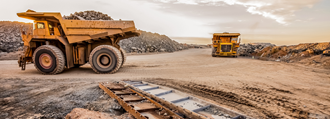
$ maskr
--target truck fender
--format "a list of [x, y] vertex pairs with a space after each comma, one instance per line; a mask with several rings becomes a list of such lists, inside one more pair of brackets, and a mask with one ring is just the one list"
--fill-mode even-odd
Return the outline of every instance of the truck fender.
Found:
[[66, 61], [67, 65], [66, 64], [67, 68], [75, 67], [74, 66], [73, 55], [72, 51], [73, 53], [72, 49], [73, 51], [72, 47], [74, 47], [68, 43], [68, 40], [60, 36], [56, 36], [56, 37], [65, 47], [66, 52], [65, 50]]

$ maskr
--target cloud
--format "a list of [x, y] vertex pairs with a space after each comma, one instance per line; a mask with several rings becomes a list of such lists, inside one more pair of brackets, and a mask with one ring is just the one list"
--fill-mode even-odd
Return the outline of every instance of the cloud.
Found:
[[158, 2], [167, 3], [177, 4], [198, 5], [204, 5], [219, 6], [223, 6], [224, 4], [231, 5], [239, 5], [245, 7], [247, 12], [251, 13], [252, 14], [262, 15], [264, 17], [272, 19], [281, 24], [288, 24], [292, 21], [295, 21], [291, 18], [296, 15], [294, 13], [299, 10], [305, 7], [312, 8], [314, 4], [321, 0], [153, 0]]

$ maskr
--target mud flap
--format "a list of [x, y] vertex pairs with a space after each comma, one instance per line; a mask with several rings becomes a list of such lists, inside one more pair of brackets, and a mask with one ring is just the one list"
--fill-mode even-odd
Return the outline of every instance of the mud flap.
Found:
[[19, 62], [19, 67], [21, 67], [21, 70], [25, 70], [26, 66], [26, 59], [25, 58], [21, 56], [19, 59], [18, 64]]

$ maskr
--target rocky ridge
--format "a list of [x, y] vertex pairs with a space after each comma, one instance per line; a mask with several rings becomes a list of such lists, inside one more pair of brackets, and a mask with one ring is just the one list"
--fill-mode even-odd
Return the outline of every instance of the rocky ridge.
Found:
[[137, 37], [134, 37], [126, 39], [120, 41], [119, 44], [127, 53], [137, 53], [156, 52], [172, 52], [181, 50], [188, 49], [188, 45], [179, 43], [171, 39], [165, 35], [161, 35], [157, 33], [153, 33], [144, 31], [141, 31], [141, 35]]
[[32, 23], [15, 22], [7, 21], [0, 21], [0, 53], [3, 52], [13, 52], [19, 50], [24, 44], [21, 37], [20, 29], [22, 26], [23, 30], [27, 30], [30, 27], [32, 27]]
[[263, 60], [277, 61], [281, 61], [291, 63], [297, 63], [313, 65], [329, 67], [330, 69], [330, 57], [323, 51], [330, 50], [330, 42], [325, 42], [323, 43], [302, 43], [297, 45], [281, 46], [277, 46], [273, 44], [267, 43], [256, 43], [242, 44], [239, 49], [239, 55], [242, 56], [248, 56], [257, 58]]

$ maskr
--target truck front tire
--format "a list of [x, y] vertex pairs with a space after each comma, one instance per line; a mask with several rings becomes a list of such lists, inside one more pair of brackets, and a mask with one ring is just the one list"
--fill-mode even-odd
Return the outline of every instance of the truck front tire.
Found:
[[212, 47], [212, 54], [211, 52], [212, 57], [216, 57], [215, 53], [216, 55], [216, 48]]
[[120, 48], [120, 50], [122, 57], [122, 62], [121, 67], [123, 67], [123, 66], [126, 61], [126, 51], [124, 49]]
[[123, 59], [120, 51], [116, 48], [112, 46], [108, 45], [100, 45], [92, 50], [92, 51], [89, 58], [89, 62], [92, 68], [96, 73], [107, 74], [111, 74], [117, 72], [118, 70], [121, 66], [123, 62], [122, 61]]
[[65, 66], [65, 57], [63, 53], [60, 49], [55, 46], [49, 45], [44, 45], [39, 47], [35, 50], [35, 51], [33, 55], [34, 66], [35, 66], [37, 70], [44, 74], [56, 74], [60, 73], [64, 70]]

